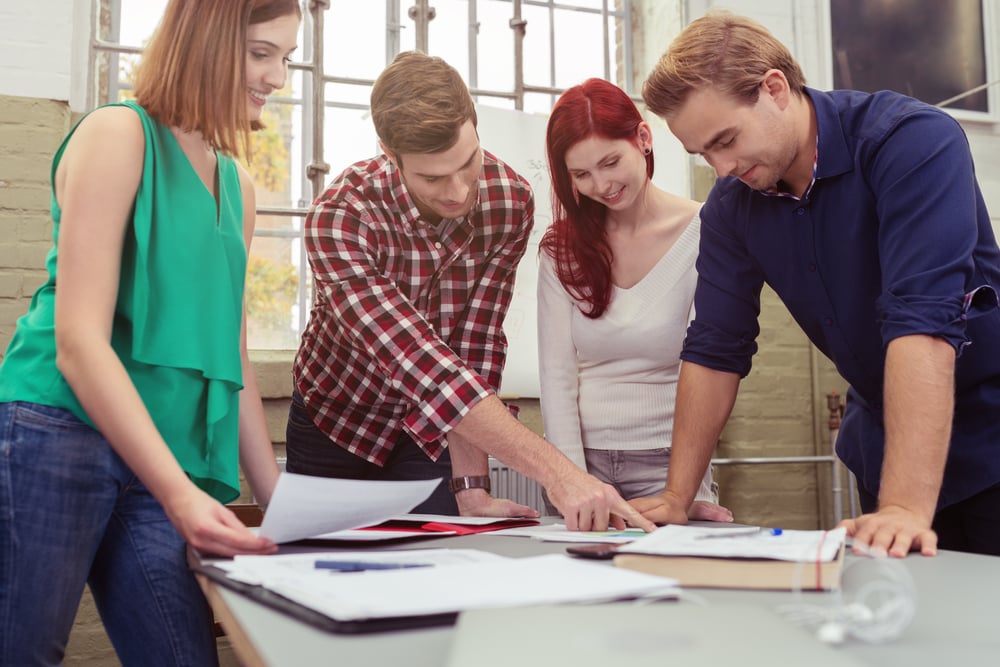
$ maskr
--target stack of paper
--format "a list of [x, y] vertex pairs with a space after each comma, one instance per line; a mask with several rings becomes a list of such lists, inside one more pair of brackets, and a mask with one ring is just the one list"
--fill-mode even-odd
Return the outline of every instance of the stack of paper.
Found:
[[711, 528], [670, 525], [617, 548], [614, 564], [621, 567], [677, 579], [682, 586], [705, 587], [793, 590], [798, 589], [835, 589], [839, 587], [846, 536], [844, 528], [827, 531], [776, 530], [753, 527]]
[[[643, 597], [656, 598], [677, 597], [676, 581], [573, 559], [557, 554], [526, 558], [505, 558], [488, 552], [449, 549], [376, 552], [338, 552], [267, 556], [239, 556], [230, 562], [216, 562], [215, 566], [225, 570], [230, 578], [263, 587], [291, 601], [339, 621], [425, 616], [471, 609], [546, 604], [605, 601]], [[371, 570], [343, 572], [320, 563], [369, 562]]]

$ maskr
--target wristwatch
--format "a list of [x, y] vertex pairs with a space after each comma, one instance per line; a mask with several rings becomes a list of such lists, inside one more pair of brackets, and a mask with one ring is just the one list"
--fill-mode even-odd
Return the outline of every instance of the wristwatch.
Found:
[[491, 490], [491, 481], [488, 475], [480, 476], [466, 476], [453, 478], [448, 481], [448, 488], [454, 494], [464, 490], [478, 488], [485, 489], [488, 494]]

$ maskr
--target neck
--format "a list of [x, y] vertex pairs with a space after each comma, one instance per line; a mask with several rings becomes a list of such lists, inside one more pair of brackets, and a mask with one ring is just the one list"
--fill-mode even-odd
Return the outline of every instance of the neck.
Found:
[[798, 126], [802, 129], [798, 131], [799, 139], [795, 157], [788, 171], [779, 183], [779, 187], [783, 185], [787, 191], [799, 197], [803, 196], [812, 179], [817, 147], [817, 124], [815, 110], [811, 101], [804, 93], [802, 98], [796, 98]]

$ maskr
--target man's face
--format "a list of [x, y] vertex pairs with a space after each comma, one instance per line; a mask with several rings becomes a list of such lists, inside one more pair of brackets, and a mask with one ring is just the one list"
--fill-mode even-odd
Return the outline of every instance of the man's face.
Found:
[[783, 98], [774, 96], [762, 84], [757, 102], [749, 105], [710, 86], [692, 92], [680, 109], [666, 120], [671, 131], [690, 154], [701, 154], [720, 177], [734, 176], [752, 188], [766, 191], [785, 178], [796, 157], [797, 146], [795, 132]]
[[472, 121], [468, 120], [460, 129], [458, 141], [449, 149], [435, 153], [406, 153], [395, 156], [387, 151], [390, 158], [400, 170], [402, 179], [409, 193], [413, 198], [423, 218], [434, 225], [442, 219], [462, 217], [468, 213], [476, 201], [479, 180], [482, 168], [482, 155], [478, 135]]

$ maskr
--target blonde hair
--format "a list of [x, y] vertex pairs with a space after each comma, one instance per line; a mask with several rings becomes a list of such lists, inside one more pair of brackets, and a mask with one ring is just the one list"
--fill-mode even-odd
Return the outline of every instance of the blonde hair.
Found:
[[418, 51], [401, 52], [380, 75], [373, 86], [370, 101], [371, 112], [376, 133], [386, 148], [397, 156], [403, 153], [435, 153], [449, 149], [458, 141], [459, 131], [467, 120], [477, 123], [475, 107], [469, 90], [457, 71], [441, 58], [429, 56]]
[[692, 91], [707, 86], [713, 86], [720, 92], [750, 104], [756, 103], [765, 73], [773, 68], [783, 72], [793, 93], [800, 97], [804, 94], [805, 76], [788, 49], [763, 26], [755, 21], [724, 10], [713, 10], [689, 24], [672, 42], [643, 84], [642, 96], [648, 108], [658, 116], [669, 117], [682, 106]]
[[246, 49], [248, 26], [293, 13], [301, 14], [300, 0], [171, 0], [142, 57], [136, 73], [135, 100], [151, 115], [166, 125], [201, 133], [213, 147], [231, 155], [250, 155], [249, 136], [252, 129], [247, 107], [246, 68]]

